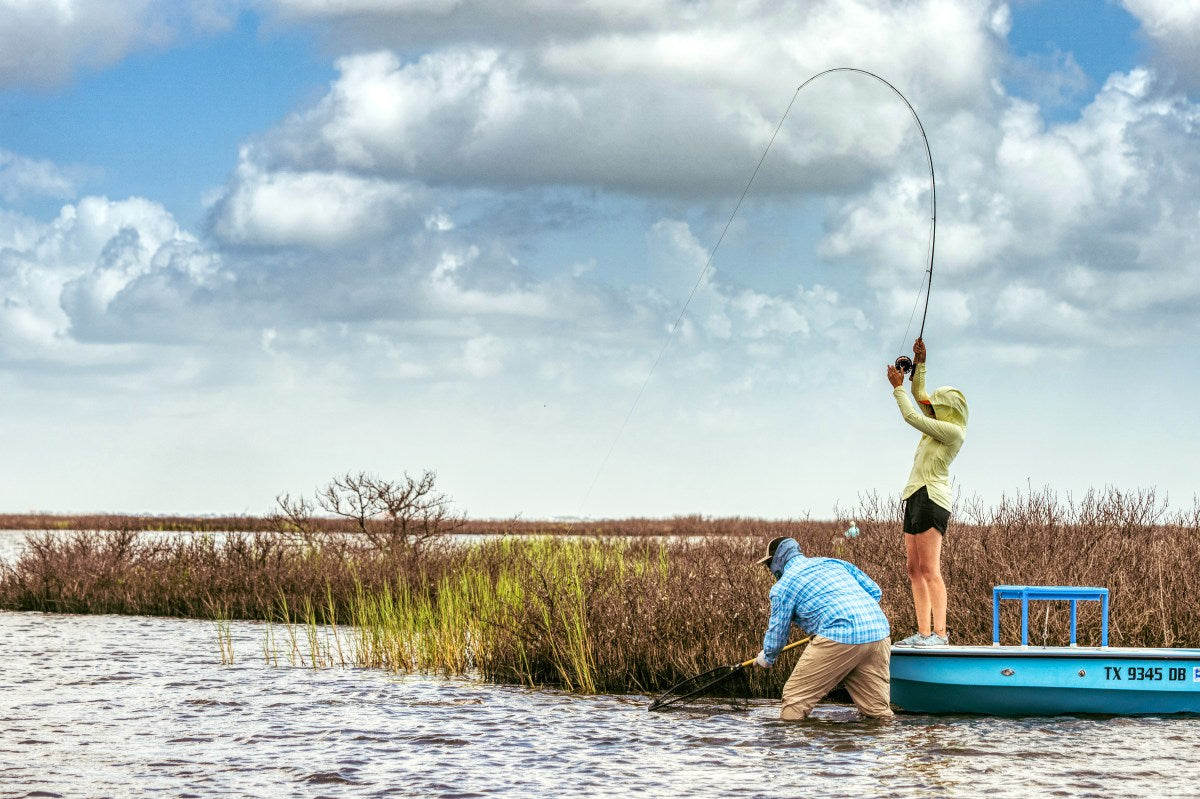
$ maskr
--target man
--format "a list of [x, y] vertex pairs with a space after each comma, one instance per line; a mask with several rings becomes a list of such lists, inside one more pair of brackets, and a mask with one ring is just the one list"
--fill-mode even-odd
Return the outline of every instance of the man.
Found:
[[814, 706], [841, 680], [861, 714], [876, 718], [890, 718], [890, 627], [878, 601], [882, 592], [876, 583], [851, 563], [831, 558], [805, 558], [794, 538], [782, 537], [771, 540], [766, 556], [757, 562], [764, 564], [777, 580], [770, 592], [771, 614], [763, 645], [755, 663], [763, 668], [771, 666], [786, 643], [793, 623], [813, 636], [783, 689], [781, 720], [800, 720], [806, 718]]

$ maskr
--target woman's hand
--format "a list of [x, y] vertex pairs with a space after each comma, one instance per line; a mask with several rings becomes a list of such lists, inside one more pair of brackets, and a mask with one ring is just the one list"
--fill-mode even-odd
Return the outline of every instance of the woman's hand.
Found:
[[914, 364], [921, 364], [926, 362], [926, 347], [922, 338], [917, 338], [914, 343], [913, 349], [914, 357]]
[[897, 388], [902, 386], [904, 381], [904, 374], [892, 364], [887, 367], [887, 376], [889, 381], [893, 388]]

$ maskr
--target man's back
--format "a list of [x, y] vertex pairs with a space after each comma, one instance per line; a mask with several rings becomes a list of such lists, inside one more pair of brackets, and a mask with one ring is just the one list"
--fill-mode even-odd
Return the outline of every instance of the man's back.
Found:
[[[788, 562], [782, 576], [770, 592], [772, 611], [771, 629], [794, 623], [813, 635], [820, 635], [840, 643], [851, 644], [870, 643], [890, 636], [890, 626], [878, 603], [881, 592], [877, 584], [851, 563], [831, 558], [806, 558], [802, 556]], [[785, 642], [789, 631], [786, 627], [781, 631]]]

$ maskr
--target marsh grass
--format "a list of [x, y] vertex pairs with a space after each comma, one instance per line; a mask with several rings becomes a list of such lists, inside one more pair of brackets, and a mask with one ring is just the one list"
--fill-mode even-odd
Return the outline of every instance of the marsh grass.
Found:
[[220, 661], [222, 665], [231, 665], [235, 663], [235, 655], [233, 642], [231, 621], [224, 619], [218, 618], [214, 620], [220, 657]]
[[[537, 536], [525, 527], [518, 536], [454, 538], [423, 550], [419, 557], [338, 546], [335, 555], [317, 548], [298, 547], [266, 532], [148, 539], [129, 529], [32, 535], [21, 559], [0, 571], [0, 608], [30, 610], [193, 616], [216, 620], [222, 661], [234, 658], [229, 620], [263, 619], [262, 655], [267, 661], [316, 667], [349, 666], [473, 675], [494, 681], [559, 686], [571, 691], [656, 693], [685, 677], [754, 656], [767, 618], [770, 577], [753, 563], [771, 536], [792, 535], [808, 555], [845, 558], [878, 581], [895, 638], [915, 628], [896, 504], [869, 495], [840, 519], [777, 521], [681, 519], [599, 523], [585, 534]], [[1173, 511], [1151, 491], [1121, 492], [1111, 489], [1063, 498], [1048, 490], [1007, 497], [993, 508], [962, 501], [944, 545], [943, 568], [950, 594], [949, 625], [955, 643], [985, 644], [991, 641], [991, 589], [996, 584], [1098, 585], [1111, 589], [1110, 644], [1121, 646], [1200, 646], [1200, 613], [1191, 586], [1200, 539], [1200, 511]], [[1066, 603], [1045, 603], [1032, 611], [1031, 643], [1067, 642]], [[751, 692], [776, 696], [795, 658], [775, 669], [751, 671]], [[1099, 643], [1098, 603], [1079, 604], [1079, 643]], [[1002, 611], [1002, 640], [1012, 643], [1019, 637], [1018, 607], [1010, 602]], [[843, 536], [851, 517], [858, 523], [859, 537]]]

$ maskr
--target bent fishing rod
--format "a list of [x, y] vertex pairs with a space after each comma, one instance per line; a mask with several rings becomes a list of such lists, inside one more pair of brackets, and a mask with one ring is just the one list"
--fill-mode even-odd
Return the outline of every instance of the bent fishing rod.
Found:
[[[877, 74], [863, 69], [851, 67], [836, 67], [817, 73], [802, 83], [797, 89], [780, 124], [780, 128], [800, 91], [814, 81], [826, 75], [842, 72], [856, 73], [870, 77], [883, 84], [902, 100], [910, 112], [921, 135], [929, 169], [930, 187], [930, 216], [931, 222], [925, 285], [923, 289], [925, 299], [918, 339], [923, 337], [928, 311], [935, 255], [937, 208], [935, 171], [929, 141], [923, 125], [915, 109], [906, 97], [891, 83]], [[906, 355], [900, 355], [895, 362], [896, 368], [906, 374], [914, 368], [912, 360]], [[906, 342], [920, 296], [919, 292], [902, 341], [902, 348]]]
[[[659, 352], [652, 364], [585, 494], [583, 504], [586, 503], [639, 403], [654, 372], [670, 344], [700, 286], [710, 269], [716, 254], [749, 192], [801, 91], [819, 78], [836, 73], [855, 73], [867, 76], [883, 84], [904, 102], [915, 121], [923, 142], [929, 170], [930, 186], [930, 228], [926, 277], [922, 291], [925, 297], [919, 336], [923, 336], [928, 311], [935, 253], [937, 208], [936, 199], [936, 182], [930, 144], [923, 125], [912, 104], [891, 82], [868, 70], [852, 67], [834, 67], [815, 74], [799, 85], [795, 91], [721, 232], [683, 306], [671, 327]], [[895, 359], [895, 367], [907, 375], [914, 367], [912, 359], [904, 354]], [[907, 340], [921, 294], [918, 292], [901, 344], [902, 348]]]

